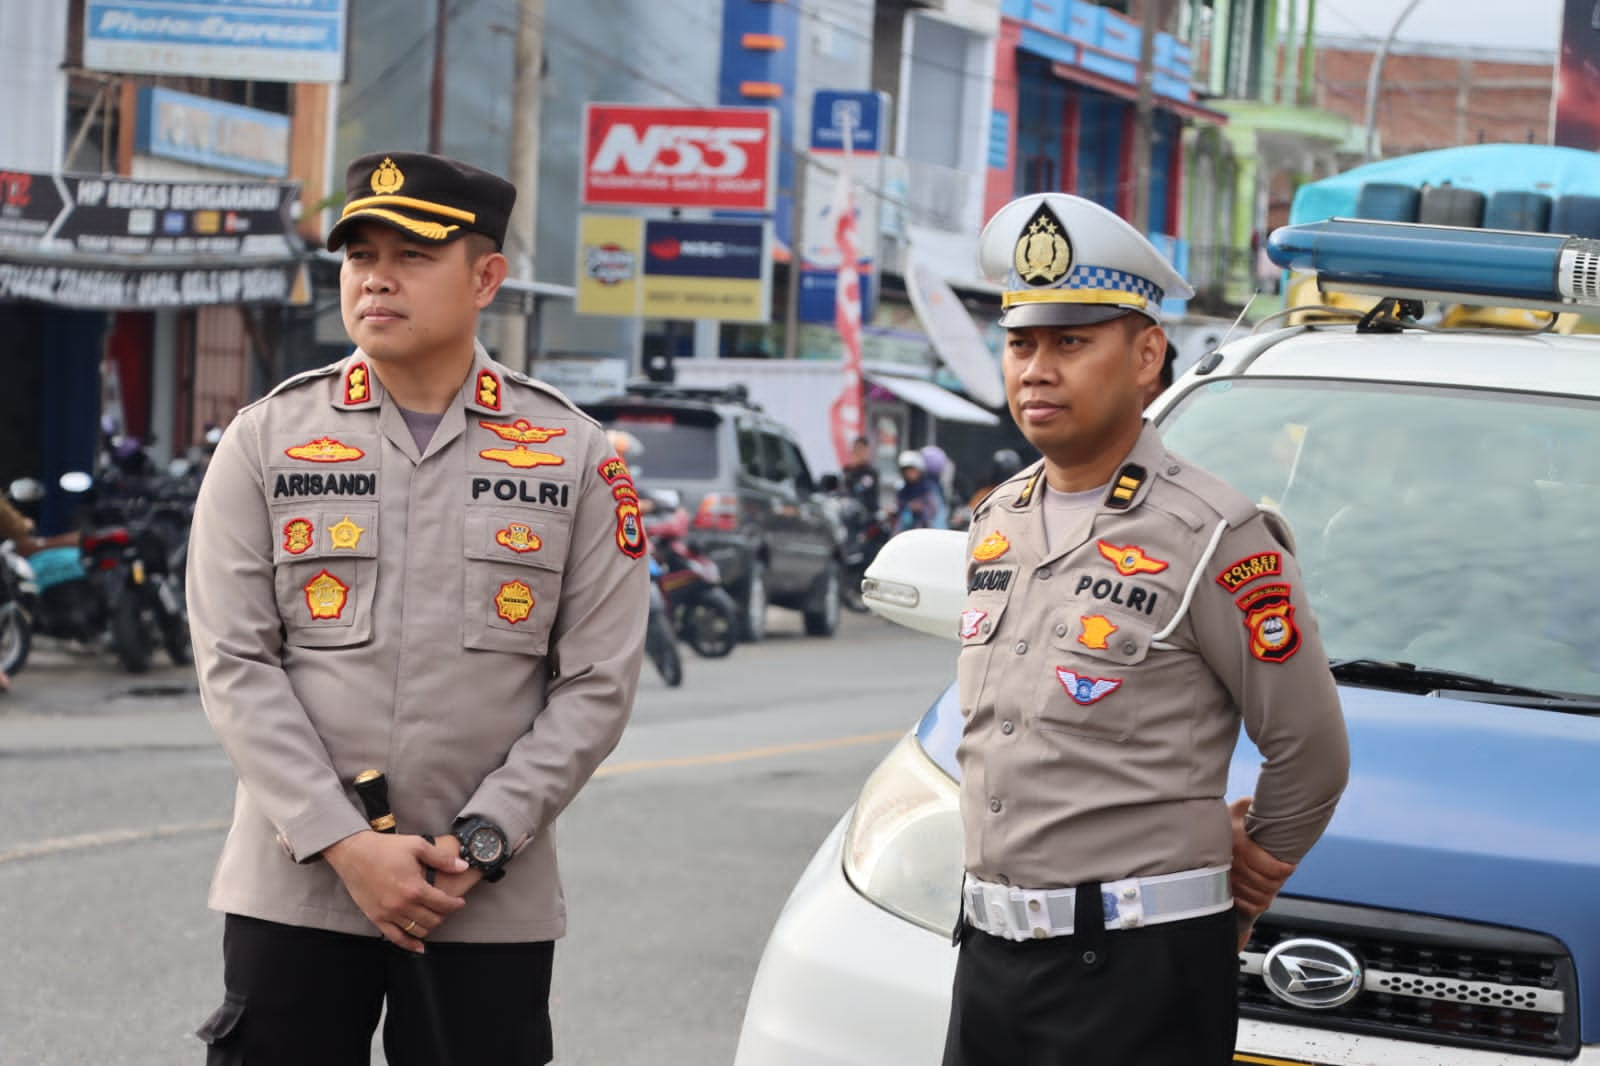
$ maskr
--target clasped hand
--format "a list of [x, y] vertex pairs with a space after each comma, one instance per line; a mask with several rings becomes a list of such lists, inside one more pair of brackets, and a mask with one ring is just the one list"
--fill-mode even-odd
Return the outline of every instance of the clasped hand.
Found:
[[[423, 939], [465, 904], [465, 895], [482, 877], [459, 856], [459, 844], [454, 836], [441, 837], [432, 845], [422, 837], [362, 831], [345, 838], [325, 849], [323, 855], [339, 876], [358, 907], [388, 941], [406, 950], [422, 954]], [[430, 868], [437, 873], [431, 885], [425, 873]]]

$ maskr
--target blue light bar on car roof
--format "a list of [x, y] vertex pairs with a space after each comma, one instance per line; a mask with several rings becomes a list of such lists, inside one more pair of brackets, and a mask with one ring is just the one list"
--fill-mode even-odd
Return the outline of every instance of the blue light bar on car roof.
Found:
[[1322, 287], [1390, 296], [1409, 296], [1458, 302], [1568, 309], [1577, 304], [1600, 307], [1600, 241], [1560, 235], [1343, 219], [1282, 227], [1271, 234], [1266, 245], [1269, 258], [1280, 267], [1316, 272]]

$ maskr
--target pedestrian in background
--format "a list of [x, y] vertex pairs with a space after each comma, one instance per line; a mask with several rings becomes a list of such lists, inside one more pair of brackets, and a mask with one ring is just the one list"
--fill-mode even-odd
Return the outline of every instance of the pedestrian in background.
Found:
[[[187, 583], [202, 704], [239, 776], [232, 822], [212, 884], [209, 905], [224, 912], [224, 1002], [200, 1030], [212, 1063], [275, 1066], [365, 1063], [381, 1012], [386, 1058], [394, 1066], [537, 1066], [553, 1057], [548, 1005], [554, 942], [567, 927], [552, 830], [556, 819], [620, 738], [637, 685], [647, 609], [645, 545], [632, 478], [598, 426], [554, 390], [497, 364], [475, 340], [477, 322], [507, 274], [500, 249], [516, 190], [499, 177], [443, 157], [398, 152], [358, 157], [347, 170], [347, 202], [326, 246], [343, 254], [340, 309], [356, 350], [338, 363], [292, 378], [233, 419], [217, 448], [197, 502]], [[385, 773], [396, 833], [372, 832], [351, 781], [369, 767]], [[415, 965], [394, 947], [426, 957]]]
[[[1284, 526], [1231, 487], [1170, 452], [1141, 413], [1168, 350], [1158, 310], [1164, 294], [1188, 294], [1188, 287], [1142, 235], [1104, 208], [1075, 196], [1045, 193], [1012, 201], [991, 218], [979, 242], [985, 274], [1003, 281], [1004, 375], [1010, 414], [1043, 457], [994, 491], [973, 514], [958, 681], [964, 729], [959, 751], [966, 872], [945, 1066], [1005, 1063], [1114, 1063], [1118, 1066], [1219, 1066], [1231, 1062], [1237, 1025], [1235, 982], [1248, 915], [1263, 909], [1330, 820], [1348, 773], [1348, 746], [1338, 699]], [[1241, 722], [1266, 760], [1252, 799], [1224, 805], [1227, 772]]]

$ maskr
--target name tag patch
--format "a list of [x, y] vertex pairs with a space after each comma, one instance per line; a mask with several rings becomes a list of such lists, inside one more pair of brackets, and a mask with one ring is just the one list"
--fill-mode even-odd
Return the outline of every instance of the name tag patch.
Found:
[[1103, 578], [1097, 579], [1087, 575], [1080, 578], [1074, 590], [1074, 595], [1081, 595], [1087, 592], [1095, 599], [1107, 600], [1111, 603], [1150, 615], [1154, 610], [1158, 601], [1158, 592], [1127, 583]]
[[376, 494], [377, 477], [376, 473], [307, 473], [303, 474], [279, 474], [275, 481], [273, 498], [333, 495], [356, 496], [370, 496]]
[[487, 494], [499, 500], [509, 502], [514, 500], [530, 504], [564, 508], [568, 506], [570, 485], [548, 482], [531, 482], [521, 479], [492, 479], [484, 477], [473, 477], [470, 483], [471, 499], [476, 500]]
[[1216, 578], [1217, 583], [1231, 593], [1236, 592], [1245, 585], [1261, 577], [1280, 575], [1282, 571], [1282, 557], [1280, 552], [1261, 552], [1241, 559], [1225, 568]]
[[1012, 568], [1002, 568], [997, 567], [979, 569], [974, 571], [969, 582], [968, 591], [1002, 591], [1007, 590], [1015, 572]]

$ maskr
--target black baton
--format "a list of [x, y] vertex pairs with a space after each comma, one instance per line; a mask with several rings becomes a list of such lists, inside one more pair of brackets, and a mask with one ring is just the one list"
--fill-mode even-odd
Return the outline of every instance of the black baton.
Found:
[[[416, 982], [423, 1015], [434, 1049], [434, 1062], [439, 1066], [450, 1066], [449, 1046], [446, 1040], [430, 962], [426, 954], [418, 954], [407, 951], [407, 955], [416, 961]], [[386, 777], [380, 770], [369, 769], [361, 772], [354, 780], [354, 786], [361, 801], [370, 827], [378, 833], [396, 834], [396, 821], [389, 803]], [[432, 868], [427, 866], [427, 882], [433, 883]]]

